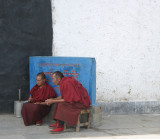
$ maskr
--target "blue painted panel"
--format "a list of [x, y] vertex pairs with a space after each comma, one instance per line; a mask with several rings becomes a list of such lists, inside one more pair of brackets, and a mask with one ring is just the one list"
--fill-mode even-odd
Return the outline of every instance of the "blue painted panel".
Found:
[[91, 100], [91, 104], [94, 105], [96, 105], [96, 65], [95, 58], [91, 58], [73, 57], [50, 57], [32, 56], [34, 57], [29, 57], [30, 75], [30, 90], [36, 83], [36, 77], [37, 73], [42, 72], [44, 72], [46, 76], [47, 82], [53, 87], [59, 97], [60, 93], [60, 91], [59, 86], [54, 85], [54, 84], [52, 81], [52, 76], [53, 72], [57, 71], [61, 71], [67, 78], [69, 76], [73, 77], [81, 83], [87, 90], [89, 94]]

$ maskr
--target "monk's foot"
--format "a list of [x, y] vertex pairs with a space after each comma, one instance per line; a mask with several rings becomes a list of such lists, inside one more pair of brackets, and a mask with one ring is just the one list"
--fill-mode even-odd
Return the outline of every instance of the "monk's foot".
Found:
[[59, 121], [57, 120], [55, 124], [49, 125], [49, 128], [53, 129], [59, 126]]
[[54, 128], [56, 129], [50, 130], [51, 135], [52, 134], [60, 133], [64, 131], [64, 126], [62, 124], [61, 126]]
[[42, 124], [42, 120], [38, 121], [37, 120], [36, 125], [39, 126]]
[[52, 125], [48, 125], [50, 126], [48, 127], [52, 129], [55, 128], [59, 126], [58, 122]]

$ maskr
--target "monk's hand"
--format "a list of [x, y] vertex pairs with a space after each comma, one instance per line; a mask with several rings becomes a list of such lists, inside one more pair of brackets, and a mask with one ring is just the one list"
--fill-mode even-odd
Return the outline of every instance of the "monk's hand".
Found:
[[48, 99], [46, 100], [45, 101], [46, 105], [50, 106], [53, 102], [54, 104], [53, 99]]
[[37, 103], [33, 103], [36, 104], [47, 105], [47, 103], [45, 102], [35, 102]]
[[34, 100], [30, 97], [28, 100], [28, 102], [32, 102]]

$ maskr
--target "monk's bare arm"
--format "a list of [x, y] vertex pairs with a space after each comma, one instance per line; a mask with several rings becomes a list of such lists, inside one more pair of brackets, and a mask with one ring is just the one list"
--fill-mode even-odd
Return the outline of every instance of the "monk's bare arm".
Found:
[[50, 104], [61, 102], [65, 102], [65, 100], [61, 98], [62, 99], [58, 98], [60, 99], [48, 99], [44, 101], [48, 104], [46, 105], [52, 105]]
[[63, 98], [60, 96], [56, 98], [53, 98], [53, 100], [58, 100]]
[[33, 103], [36, 104], [47, 105], [47, 103], [45, 102], [35, 102], [37, 103]]
[[53, 103], [61, 102], [65, 102], [65, 100], [63, 99], [57, 99], [59, 100], [54, 100]]
[[60, 96], [55, 98], [50, 98], [50, 99], [54, 100], [58, 100], [63, 98]]
[[44, 101], [46, 102], [36, 102], [35, 104], [47, 105], [51, 105], [52, 103], [61, 102], [65, 102], [63, 101], [64, 99], [63, 100], [61, 96], [60, 96], [56, 98], [51, 98]]
[[[62, 102], [63, 102], [63, 101], [61, 96], [60, 96], [56, 98], [50, 98], [53, 100], [59, 102], [57, 101]], [[44, 105], [48, 105], [46, 101], [41, 103]], [[52, 102], [55, 103], [57, 102]]]

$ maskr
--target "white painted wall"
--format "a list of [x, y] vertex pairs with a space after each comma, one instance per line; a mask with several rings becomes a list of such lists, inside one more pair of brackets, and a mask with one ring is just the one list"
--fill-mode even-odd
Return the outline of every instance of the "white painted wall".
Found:
[[160, 0], [52, 0], [53, 18], [53, 30], [54, 34], [53, 45], [53, 55], [58, 56], [94, 57], [96, 58], [97, 64], [97, 101], [104, 101], [108, 102], [115, 101], [143, 101], [160, 100]]

